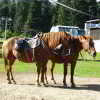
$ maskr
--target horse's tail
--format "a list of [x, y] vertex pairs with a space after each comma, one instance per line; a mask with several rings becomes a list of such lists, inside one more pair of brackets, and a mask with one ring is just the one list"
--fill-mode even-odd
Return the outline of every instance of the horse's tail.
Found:
[[3, 60], [4, 58], [4, 62], [5, 72], [7, 70], [8, 62], [8, 61], [7, 57], [3, 54], [2, 53]]
[[5, 71], [7, 69], [8, 61], [6, 56], [5, 55], [4, 48], [2, 46], [2, 57], [4, 60]]
[[2, 57], [4, 60], [5, 70], [6, 68], [7, 64], [8, 66], [8, 61], [6, 56], [5, 53], [4, 43], [2, 46]]

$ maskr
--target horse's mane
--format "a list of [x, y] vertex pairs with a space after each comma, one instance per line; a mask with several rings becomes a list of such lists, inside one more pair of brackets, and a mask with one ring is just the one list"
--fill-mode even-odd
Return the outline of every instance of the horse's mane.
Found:
[[42, 40], [43, 38], [44, 42], [49, 46], [47, 47], [54, 48], [58, 45], [59, 45], [59, 44], [61, 41], [62, 40], [68, 36], [69, 36], [68, 33], [69, 32], [47, 32], [49, 33], [44, 33], [41, 38]]
[[72, 36], [72, 38], [79, 39], [79, 40], [83, 40], [94, 39], [90, 36], [87, 36], [83, 35], [85, 36]]

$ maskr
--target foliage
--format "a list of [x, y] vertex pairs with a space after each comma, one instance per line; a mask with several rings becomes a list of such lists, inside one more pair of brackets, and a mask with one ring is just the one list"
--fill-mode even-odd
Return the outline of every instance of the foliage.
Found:
[[[16, 0], [2, 0], [0, 3], [0, 28], [3, 25], [4, 26], [0, 31], [4, 31], [5, 29], [6, 22], [5, 20], [2, 25], [2, 19], [1, 21], [2, 16], [4, 18], [11, 18], [12, 20], [12, 21], [7, 23], [10, 28], [7, 27], [7, 30], [11, 31], [13, 34], [13, 32], [20, 33], [24, 32], [24, 34], [27, 30], [27, 33], [31, 31], [34, 32], [34, 31], [38, 32], [43, 31], [41, 32], [46, 32], [50, 31], [51, 26], [54, 25], [59, 25], [57, 24], [64, 25], [71, 25], [78, 26], [82, 28], [84, 27], [84, 25], [85, 21], [99, 17], [100, 17], [100, 3], [98, 3], [97, 5], [96, 0], [58, 0], [58, 2], [59, 2], [75, 9], [77, 9], [87, 13], [87, 14], [91, 14], [93, 16], [90, 16], [78, 13], [63, 7], [59, 5], [54, 5], [50, 4], [48, 0], [44, 1], [40, 0], [33, 0], [27, 1], [29, 0], [24, 0], [16, 2]], [[13, 36], [12, 34], [11, 36]]]
[[29, 4], [30, 3], [26, 2], [22, 1], [24, 2], [18, 2], [16, 5], [16, 13], [14, 17], [14, 30], [17, 32], [21, 32], [22, 31], [26, 20], [27, 20], [27, 16], [29, 5]]
[[97, 5], [97, 17], [100, 18], [100, 1]]
[[[95, 9], [94, 10], [94, 5], [96, 9], [97, 5], [96, 0], [90, 0], [92, 1], [88, 0], [89, 1], [83, 0], [58, 0], [59, 2], [65, 5], [81, 11], [81, 13], [73, 11], [73, 10], [67, 8], [61, 7], [63, 6], [58, 6], [58, 12], [57, 10], [58, 14], [58, 22], [57, 20], [58, 24], [64, 25], [68, 25], [79, 26], [81, 28], [85, 27], [84, 26], [85, 21], [87, 21], [87, 20], [96, 18], [96, 13], [97, 13]], [[90, 12], [90, 8], [91, 6], [92, 10]], [[84, 11], [86, 14], [83, 14]], [[91, 16], [89, 16], [90, 13]]]
[[[65, 25], [72, 25], [72, 15], [71, 17], [72, 12], [68, 9], [65, 8], [65, 10], [62, 6], [58, 6], [58, 22], [57, 20], [58, 23], [56, 24]], [[64, 4], [68, 6], [71, 6], [71, 4], [70, 0], [59, 0], [59, 2], [62, 2], [60, 3]]]

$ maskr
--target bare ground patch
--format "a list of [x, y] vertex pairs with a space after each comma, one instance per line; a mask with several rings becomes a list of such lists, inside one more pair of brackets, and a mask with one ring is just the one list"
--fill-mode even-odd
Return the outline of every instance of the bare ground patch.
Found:
[[[64, 88], [62, 84], [62, 80], [63, 76], [61, 75], [55, 75], [55, 78], [57, 82], [57, 84], [53, 84], [53, 83], [50, 79], [50, 75], [48, 75], [48, 79], [49, 83], [47, 86], [40, 86], [40, 87], [35, 84], [36, 82], [36, 74], [33, 75], [33, 73], [15, 73], [14, 75], [17, 82], [17, 84], [7, 84], [6, 75], [5, 73], [0, 73], [0, 100], [100, 100], [100, 78], [89, 78], [75, 77], [75, 82], [77, 87], [75, 89], [69, 88]], [[70, 86], [70, 80], [69, 82], [70, 76], [68, 76], [67, 79], [68, 86]]]

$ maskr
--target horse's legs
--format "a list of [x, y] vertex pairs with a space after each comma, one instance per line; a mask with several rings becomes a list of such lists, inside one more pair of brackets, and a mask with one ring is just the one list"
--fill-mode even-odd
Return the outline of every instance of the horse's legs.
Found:
[[66, 81], [67, 69], [67, 65], [69, 64], [64, 64], [64, 75], [63, 82], [64, 86], [67, 86]]
[[10, 75], [9, 67], [8, 63], [8, 59], [4, 57], [5, 69], [7, 73], [7, 76], [8, 84], [11, 84]]
[[71, 87], [75, 88], [73, 87], [75, 87], [74, 78], [73, 80], [74, 73], [76, 62], [72, 62], [71, 65]]
[[42, 67], [41, 70], [41, 81], [44, 85], [45, 83], [44, 84], [44, 79], [45, 67], [44, 66], [40, 66]]
[[45, 84], [44, 81], [44, 74], [46, 70], [45, 68], [46, 68], [47, 61], [45, 62], [40, 62], [39, 64], [39, 62], [35, 65], [37, 65], [37, 74], [38, 72], [37, 80], [37, 84], [40, 85], [39, 81], [40, 73], [41, 70], [41, 81], [44, 85]]
[[37, 68], [37, 84], [40, 85], [39, 80], [40, 72], [41, 68], [39, 64], [39, 63], [36, 64]]
[[[47, 62], [49, 61], [45, 61], [41, 63], [41, 81], [45, 86], [44, 77], [45, 73], [47, 70]], [[47, 78], [47, 77], [46, 76], [46, 78]]]
[[45, 69], [44, 75], [45, 73], [45, 79], [47, 84], [48, 84], [47, 75], [47, 67], [46, 65], [44, 69]]
[[10, 72], [9, 67], [8, 65], [6, 70], [7, 72], [7, 76], [8, 84], [11, 84], [10, 76]]
[[51, 75], [51, 81], [52, 79], [55, 85], [56, 83], [56, 82], [54, 78], [53, 69], [54, 71], [55, 64], [56, 63], [52, 62], [51, 73], [52, 77]]
[[14, 60], [10, 60], [9, 63], [9, 69], [10, 67], [9, 71], [10, 69], [11, 80], [13, 80], [14, 84], [16, 84], [16, 80], [15, 82], [12, 72], [12, 66], [15, 60], [14, 58]]

